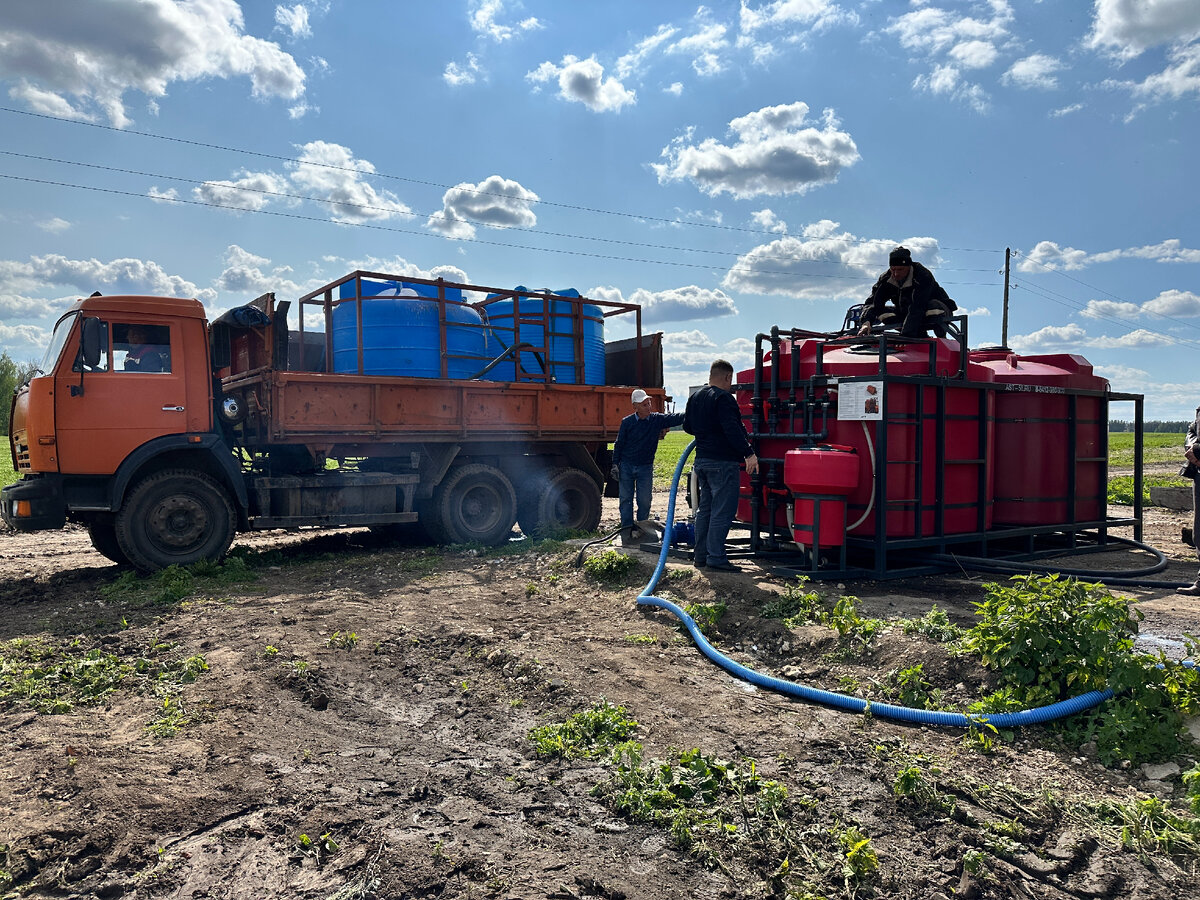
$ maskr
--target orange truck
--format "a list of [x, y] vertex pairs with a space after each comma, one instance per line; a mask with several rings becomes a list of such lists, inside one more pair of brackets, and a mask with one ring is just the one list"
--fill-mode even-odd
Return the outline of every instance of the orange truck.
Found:
[[[573, 292], [511, 290], [359, 271], [299, 298], [299, 328], [288, 327], [289, 303], [268, 294], [209, 323], [199, 300], [96, 294], [77, 301], [57, 322], [41, 367], [13, 396], [9, 446], [20, 479], [0, 492], [0, 512], [8, 526], [24, 531], [62, 528], [68, 521], [86, 525], [94, 547], [109, 559], [145, 571], [222, 557], [237, 531], [362, 526], [390, 531], [419, 530], [436, 542], [497, 544], [508, 539], [515, 524], [527, 535], [558, 528], [595, 530], [619, 421], [630, 412], [630, 391], [642, 386], [663, 406], [661, 333], [642, 336], [640, 306], [582, 298]], [[603, 323], [618, 314], [635, 319], [634, 338], [604, 342]]]

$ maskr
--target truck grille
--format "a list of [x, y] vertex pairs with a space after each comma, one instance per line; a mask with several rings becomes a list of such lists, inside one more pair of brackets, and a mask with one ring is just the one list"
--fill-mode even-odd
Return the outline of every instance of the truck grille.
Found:
[[15, 442], [16, 456], [16, 468], [18, 472], [30, 472], [32, 469], [28, 445], [21, 442]]

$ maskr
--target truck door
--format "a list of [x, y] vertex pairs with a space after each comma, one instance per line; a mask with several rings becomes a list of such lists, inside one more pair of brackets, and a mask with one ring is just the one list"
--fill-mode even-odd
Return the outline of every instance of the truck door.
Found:
[[67, 474], [112, 474], [131, 451], [155, 437], [186, 432], [195, 415], [189, 414], [186, 380], [184, 376], [180, 321], [163, 324], [130, 321], [113, 317], [103, 321], [105, 336], [100, 364], [84, 372], [76, 356], [66, 356], [59, 367], [55, 388], [56, 431], [60, 472]]

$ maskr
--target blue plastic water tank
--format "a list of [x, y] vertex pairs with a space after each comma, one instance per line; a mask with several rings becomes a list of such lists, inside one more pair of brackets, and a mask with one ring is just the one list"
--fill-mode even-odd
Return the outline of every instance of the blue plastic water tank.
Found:
[[[363, 374], [372, 375], [438, 378], [441, 374], [439, 323], [439, 306], [436, 287], [402, 282], [367, 282], [362, 282], [363, 338]], [[485, 365], [486, 341], [481, 316], [473, 307], [461, 302], [461, 290], [447, 290], [445, 308], [447, 364], [448, 378], [469, 379]], [[347, 374], [358, 374], [357, 339], [358, 335], [357, 304], [352, 301], [339, 304], [332, 312], [332, 333], [334, 372]], [[341, 285], [341, 298], [354, 298], [354, 282]]]
[[[583, 347], [583, 384], [605, 385], [605, 360], [603, 308], [592, 304], [579, 305], [568, 301], [551, 301], [549, 312], [549, 342], [546, 341], [543, 329], [547, 319], [545, 301], [540, 298], [521, 298], [518, 306], [512, 299], [499, 300], [488, 305], [485, 312], [489, 327], [488, 351], [493, 358], [516, 342], [532, 344], [547, 351], [521, 350], [520, 361], [523, 373], [538, 375], [546, 373], [549, 381], [572, 384], [577, 383], [576, 356], [576, 336], [582, 327]], [[510, 381], [516, 380], [514, 364], [507, 360], [492, 369], [485, 377], [491, 380]], [[553, 292], [543, 289], [543, 293], [553, 293], [558, 296], [578, 298], [580, 293], [572, 289]], [[519, 337], [514, 319], [514, 308], [520, 311]], [[518, 286], [515, 290], [526, 291], [524, 287]]]

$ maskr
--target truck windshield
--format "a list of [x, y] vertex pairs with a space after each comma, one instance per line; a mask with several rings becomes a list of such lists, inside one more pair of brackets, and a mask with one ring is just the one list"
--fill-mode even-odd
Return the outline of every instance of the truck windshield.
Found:
[[52, 372], [74, 325], [76, 319], [79, 314], [77, 310], [66, 314], [56, 323], [50, 344], [38, 368], [38, 372], [43, 375]]

